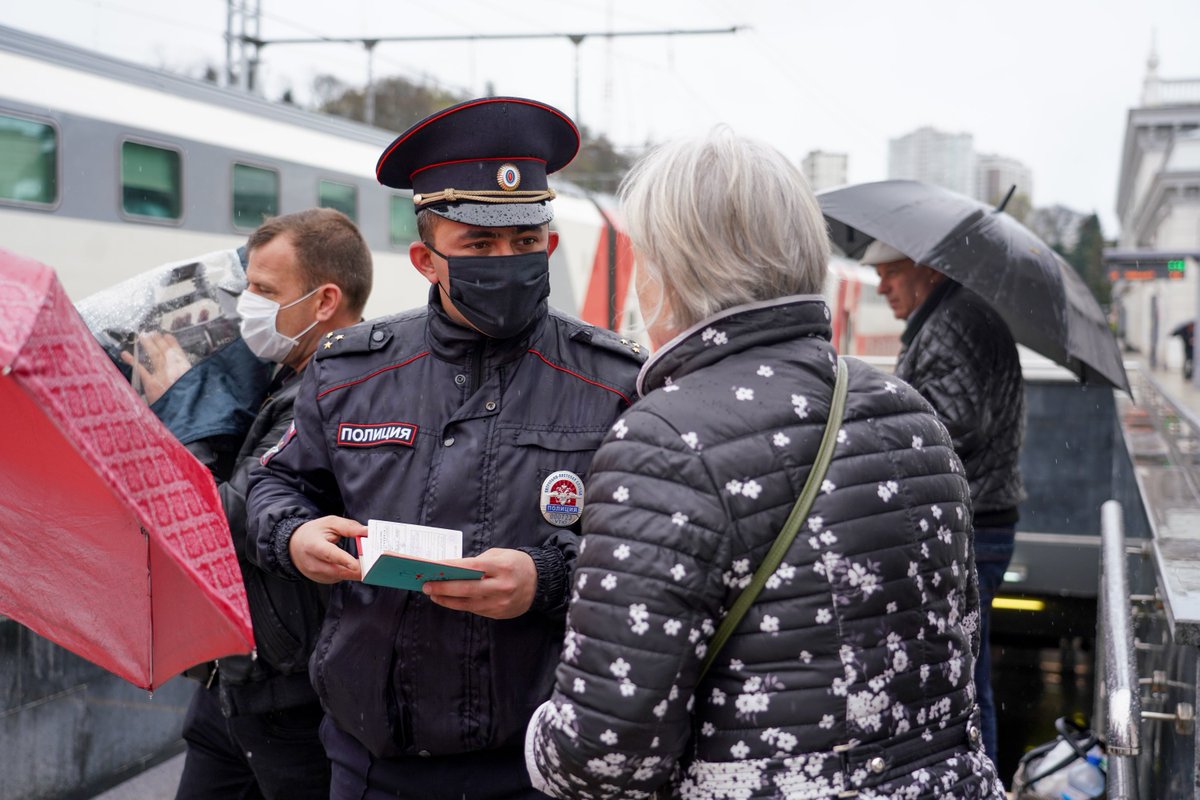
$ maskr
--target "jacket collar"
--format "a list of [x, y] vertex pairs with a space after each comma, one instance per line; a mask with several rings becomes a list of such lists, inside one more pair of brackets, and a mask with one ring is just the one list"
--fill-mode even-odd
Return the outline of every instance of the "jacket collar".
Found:
[[930, 294], [910, 317], [901, 336], [901, 341], [904, 346], [908, 346], [926, 322], [943, 300], [951, 296], [961, 285], [948, 276], [933, 288]]
[[827, 341], [831, 339], [830, 312], [821, 295], [795, 295], [732, 307], [704, 320], [681, 333], [663, 346], [644, 364], [638, 378], [638, 393], [643, 395], [733, 354], [753, 347], [785, 340], [811, 336], [819, 337]]
[[436, 284], [430, 289], [428, 322], [426, 328], [426, 339], [432, 353], [439, 359], [450, 362], [461, 362], [482, 346], [485, 360], [496, 363], [504, 363], [514, 360], [524, 354], [540, 336], [548, 311], [548, 303], [541, 303], [527, 326], [515, 336], [501, 340], [488, 337], [473, 329], [463, 326], [451, 319], [443, 307]]

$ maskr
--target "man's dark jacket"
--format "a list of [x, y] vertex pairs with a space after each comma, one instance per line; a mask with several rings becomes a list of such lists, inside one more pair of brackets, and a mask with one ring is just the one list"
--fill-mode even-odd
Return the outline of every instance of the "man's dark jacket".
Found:
[[[493, 340], [451, 322], [434, 295], [429, 307], [347, 329], [323, 343], [305, 373], [296, 406], [294, 434], [252, 477], [248, 518], [258, 551], [250, 556], [268, 570], [297, 576], [287, 551], [291, 534], [303, 522], [331, 513], [360, 521], [391, 520], [462, 530], [464, 555], [473, 556], [493, 547], [522, 549], [532, 557], [539, 577], [532, 609], [516, 619], [494, 620], [437, 606], [420, 593], [348, 581], [334, 586], [329, 612], [310, 665], [315, 687], [336, 728], [330, 736], [350, 736], [377, 757], [445, 755], [518, 745], [533, 709], [549, 696], [562, 642], [570, 570], [577, 552], [578, 526], [557, 527], [542, 517], [540, 494], [544, 478], [563, 469], [577, 474], [587, 484], [592, 457], [609, 427], [632, 402], [641, 355], [610, 333], [541, 307], [524, 332], [508, 340]], [[387, 437], [363, 440], [363, 430], [386, 431]]]
[[939, 283], [911, 317], [904, 332], [895, 374], [914, 387], [931, 403], [951, 435], [956, 452], [964, 464], [969, 483], [976, 528], [1015, 523], [1023, 492], [1018, 463], [1024, 428], [1024, 385], [1016, 346], [1007, 325], [987, 302], [949, 278]]
[[279, 443], [291, 426], [294, 402], [301, 383], [299, 376], [284, 368], [254, 421], [238, 455], [235, 469], [229, 480], [217, 486], [229, 522], [233, 543], [242, 571], [256, 639], [257, 658], [233, 656], [220, 659], [219, 668], [222, 706], [226, 713], [261, 713], [313, 703], [317, 700], [307, 673], [307, 662], [319, 632], [328, 596], [328, 588], [306, 581], [297, 581], [269, 574], [249, 561], [246, 519], [246, 499], [250, 474], [266, 452]]

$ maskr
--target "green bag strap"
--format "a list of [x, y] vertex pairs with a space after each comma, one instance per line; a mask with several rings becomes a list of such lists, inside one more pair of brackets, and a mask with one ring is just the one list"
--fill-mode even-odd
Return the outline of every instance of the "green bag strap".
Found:
[[838, 358], [837, 374], [830, 411], [822, 440], [817, 455], [801, 493], [781, 531], [748, 585], [738, 597], [714, 634], [696, 684], [702, 681], [722, 648], [757, 598], [770, 576], [774, 574], [806, 519], [830, 465], [843, 416], [848, 388], [848, 371], [844, 359]]

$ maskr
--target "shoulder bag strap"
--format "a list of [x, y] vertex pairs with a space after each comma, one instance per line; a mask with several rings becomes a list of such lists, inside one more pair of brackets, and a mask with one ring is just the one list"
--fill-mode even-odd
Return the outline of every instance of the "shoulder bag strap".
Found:
[[848, 372], [844, 359], [838, 358], [837, 374], [830, 411], [822, 440], [817, 455], [801, 493], [781, 531], [748, 585], [738, 597], [714, 634], [696, 684], [702, 681], [722, 648], [757, 598], [770, 576], [774, 574], [803, 524], [814, 502], [831, 462], [843, 416], [848, 388]]

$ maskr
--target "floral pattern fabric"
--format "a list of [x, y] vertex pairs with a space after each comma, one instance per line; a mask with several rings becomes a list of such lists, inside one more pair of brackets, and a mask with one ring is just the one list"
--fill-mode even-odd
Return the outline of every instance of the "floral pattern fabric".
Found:
[[946, 431], [911, 387], [852, 359], [846, 412], [832, 463], [802, 531], [702, 683], [697, 675], [719, 621], [751, 578], [790, 512], [817, 452], [830, 404], [836, 364], [824, 303], [805, 297], [733, 312], [682, 338], [646, 364], [641, 381], [645, 398], [617, 422], [595, 457], [564, 645], [553, 697], [533, 715], [525, 750], [535, 788], [559, 798], [630, 798], [671, 795], [692, 800], [831, 797], [972, 799], [1004, 796], [974, 731], [973, 654], [978, 648], [978, 600], [970, 541], [968, 488]]

